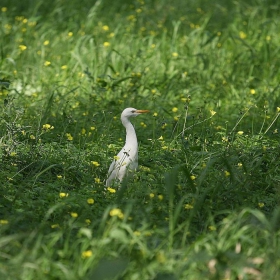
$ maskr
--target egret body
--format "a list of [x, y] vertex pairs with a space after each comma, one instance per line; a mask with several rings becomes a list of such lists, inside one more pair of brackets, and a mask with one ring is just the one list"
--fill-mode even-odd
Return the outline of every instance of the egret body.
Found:
[[143, 113], [148, 113], [148, 110], [138, 110], [134, 108], [126, 108], [121, 115], [121, 121], [123, 125], [126, 129], [126, 139], [125, 144], [114, 160], [111, 164], [108, 173], [108, 178], [106, 181], [106, 186], [112, 186], [113, 180], [117, 179], [121, 182], [126, 175], [130, 171], [135, 171], [138, 166], [138, 145], [136, 133], [134, 128], [129, 119], [131, 117], [135, 117]]

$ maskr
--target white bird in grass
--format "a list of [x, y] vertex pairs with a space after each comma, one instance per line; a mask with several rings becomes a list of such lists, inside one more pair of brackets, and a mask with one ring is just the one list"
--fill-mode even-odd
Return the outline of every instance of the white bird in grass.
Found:
[[126, 129], [126, 141], [124, 146], [115, 158], [115, 159], [111, 164], [108, 173], [108, 178], [106, 181], [107, 188], [113, 184], [113, 180], [117, 179], [121, 182], [126, 175], [127, 175], [127, 171], [135, 171], [138, 166], [138, 145], [136, 133], [134, 128], [129, 119], [131, 117], [135, 117], [143, 113], [148, 113], [148, 110], [138, 110], [134, 108], [125, 108], [121, 115], [121, 120], [123, 125]]

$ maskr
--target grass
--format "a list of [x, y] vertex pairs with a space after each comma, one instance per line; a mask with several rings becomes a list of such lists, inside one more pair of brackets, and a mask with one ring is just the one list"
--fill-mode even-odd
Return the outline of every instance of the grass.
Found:
[[[280, 38], [278, 34], [280, 5], [273, 1], [206, 1], [139, 1], [123, 1], [122, 5], [106, 1], [43, 1], [20, 3], [3, 0], [1, 4], [1, 21], [0, 96], [2, 109], [0, 113], [0, 176], [1, 180], [0, 199], [0, 276], [4, 279], [263, 279], [279, 279], [279, 233], [280, 212], [279, 139], [280, 92], [279, 87], [279, 52]], [[119, 120], [121, 110], [131, 106], [152, 111], [149, 115], [140, 116], [134, 120], [139, 142], [139, 169], [132, 179], [125, 182], [120, 190], [115, 187], [106, 190], [105, 182], [109, 164], [124, 143], [124, 130]]]

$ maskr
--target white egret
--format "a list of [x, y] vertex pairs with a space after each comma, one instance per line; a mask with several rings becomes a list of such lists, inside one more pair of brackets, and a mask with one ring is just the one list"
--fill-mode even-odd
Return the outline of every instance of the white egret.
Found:
[[112, 186], [113, 180], [117, 179], [121, 182], [125, 176], [130, 171], [135, 171], [138, 166], [138, 145], [136, 133], [134, 128], [129, 119], [131, 117], [135, 117], [143, 113], [148, 113], [148, 110], [138, 110], [134, 108], [127, 108], [122, 111], [121, 117], [121, 121], [123, 125], [126, 129], [126, 139], [125, 144], [114, 160], [111, 164], [108, 173], [108, 177], [106, 181], [106, 186]]

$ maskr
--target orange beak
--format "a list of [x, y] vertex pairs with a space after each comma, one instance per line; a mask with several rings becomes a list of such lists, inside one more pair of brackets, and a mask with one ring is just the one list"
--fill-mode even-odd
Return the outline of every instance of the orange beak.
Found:
[[148, 110], [136, 110], [136, 113], [142, 114], [143, 113], [148, 113], [150, 111]]

